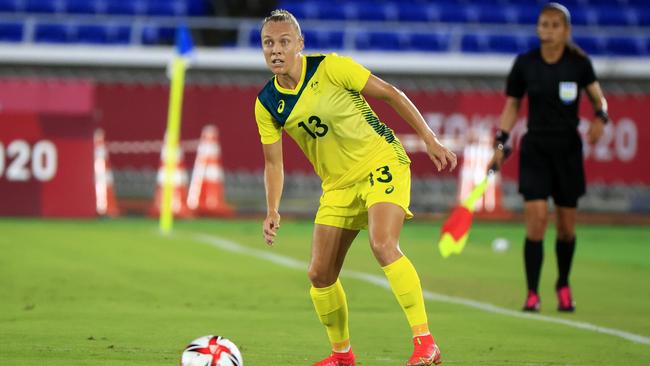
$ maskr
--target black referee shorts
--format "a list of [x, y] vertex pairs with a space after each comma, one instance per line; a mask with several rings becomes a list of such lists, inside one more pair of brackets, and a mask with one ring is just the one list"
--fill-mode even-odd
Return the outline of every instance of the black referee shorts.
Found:
[[553, 197], [556, 206], [567, 207], [577, 207], [577, 199], [584, 194], [586, 189], [583, 163], [582, 142], [576, 130], [562, 133], [528, 133], [522, 138], [520, 151], [519, 172], [519, 191], [524, 197], [525, 201], [542, 199], [546, 200], [549, 196]]

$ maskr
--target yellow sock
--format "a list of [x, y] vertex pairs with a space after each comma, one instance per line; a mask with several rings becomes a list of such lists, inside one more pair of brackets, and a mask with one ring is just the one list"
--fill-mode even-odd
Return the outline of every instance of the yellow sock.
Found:
[[312, 286], [310, 290], [310, 294], [321, 323], [325, 326], [332, 348], [336, 352], [344, 352], [350, 349], [348, 318], [348, 310], [346, 296], [339, 278], [333, 285], [323, 288], [316, 288]]
[[429, 334], [428, 322], [424, 304], [423, 295], [420, 282], [419, 277], [413, 265], [405, 255], [394, 262], [382, 268], [400, 305], [404, 311], [414, 336], [417, 336]]

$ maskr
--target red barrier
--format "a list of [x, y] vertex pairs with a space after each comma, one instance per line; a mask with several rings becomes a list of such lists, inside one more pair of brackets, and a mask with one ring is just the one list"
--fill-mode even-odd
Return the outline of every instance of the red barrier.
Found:
[[71, 117], [39, 116], [35, 114], [17, 114], [1, 113], [0, 118], [0, 215], [21, 215], [55, 217], [92, 217], [96, 216], [94, 186], [92, 125], [87, 117]]
[[[107, 143], [126, 142], [162, 140], [167, 112], [168, 87], [164, 84], [146, 85], [76, 81], [0, 79], [0, 215], [85, 216], [95, 216], [95, 203], [93, 175], [93, 130], [99, 126], [105, 130]], [[181, 136], [185, 140], [198, 140], [204, 125], [215, 124], [221, 132], [222, 162], [225, 170], [259, 170], [263, 168], [263, 158], [253, 111], [254, 103], [259, 87], [211, 86], [190, 86], [186, 88]], [[587, 177], [589, 182], [597, 181], [650, 184], [650, 172], [644, 162], [650, 158], [650, 129], [641, 127], [646, 118], [650, 95], [616, 95], [608, 97], [613, 123], [607, 126], [606, 135], [597, 146], [585, 146]], [[456, 139], [459, 153], [471, 129], [481, 126], [494, 129], [505, 99], [501, 92], [406, 92], [420, 109], [431, 127], [443, 137]], [[158, 166], [159, 149], [149, 149], [149, 154], [110, 154], [114, 169], [154, 167]], [[297, 146], [285, 135], [285, 167], [288, 172], [313, 172], [312, 168]], [[384, 103], [370, 101], [381, 118], [399, 134], [413, 134], [412, 130]], [[411, 153], [414, 176], [438, 175], [425, 154]], [[502, 170], [507, 177], [516, 177], [517, 153]], [[521, 120], [513, 135], [515, 149], [524, 128], [523, 110]], [[584, 97], [581, 112], [586, 117], [593, 115]], [[194, 152], [186, 156], [186, 166], [194, 159]], [[580, 128], [583, 134], [588, 126], [585, 122]]]
[[[214, 124], [219, 128], [222, 138], [223, 163], [225, 170], [258, 170], [263, 168], [262, 152], [254, 119], [253, 106], [259, 87], [248, 87], [190, 86], [186, 90], [183, 112], [182, 139], [198, 139], [203, 125]], [[608, 126], [604, 139], [594, 148], [585, 145], [587, 177], [590, 182], [599, 181], [650, 184], [650, 170], [645, 169], [643, 161], [650, 158], [650, 129], [640, 127], [646, 119], [645, 106], [650, 105], [650, 95], [617, 95], [608, 97], [613, 123]], [[166, 104], [168, 93], [166, 85], [146, 86], [134, 85], [104, 84], [98, 86], [97, 97], [102, 126], [106, 131], [108, 141], [161, 140], [164, 132], [167, 109]], [[406, 92], [420, 109], [432, 128], [441, 135], [457, 138], [461, 143], [472, 127], [485, 126], [495, 129], [505, 98], [501, 92]], [[288, 172], [313, 172], [312, 168], [295, 143], [285, 136], [285, 167]], [[145, 154], [112, 154], [114, 167], [156, 167], [158, 160], [157, 153]], [[383, 102], [370, 101], [380, 118], [398, 133], [413, 133], [409, 126], [403, 121]], [[438, 175], [425, 154], [412, 153], [413, 171], [415, 176]], [[517, 171], [517, 155], [516, 152], [504, 168], [504, 175], [513, 178]], [[588, 118], [592, 115], [591, 108], [583, 97], [582, 115]], [[521, 136], [525, 111], [523, 109], [520, 123], [514, 134], [515, 139]], [[186, 164], [194, 160], [194, 154], [188, 154]]]
[[73, 81], [0, 79], [0, 215], [21, 215], [55, 217], [92, 217], [96, 216], [95, 203], [93, 159], [93, 127], [92, 115], [94, 100], [94, 86], [88, 81]]

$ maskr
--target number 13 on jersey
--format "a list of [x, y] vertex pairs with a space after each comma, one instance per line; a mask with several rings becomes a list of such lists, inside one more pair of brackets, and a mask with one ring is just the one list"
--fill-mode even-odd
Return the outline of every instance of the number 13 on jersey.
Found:
[[327, 125], [321, 121], [320, 117], [314, 116], [310, 116], [308, 119], [308, 125], [301, 121], [298, 125], [304, 129], [311, 137], [315, 139], [319, 137], [324, 137], [327, 133], [329, 129]]

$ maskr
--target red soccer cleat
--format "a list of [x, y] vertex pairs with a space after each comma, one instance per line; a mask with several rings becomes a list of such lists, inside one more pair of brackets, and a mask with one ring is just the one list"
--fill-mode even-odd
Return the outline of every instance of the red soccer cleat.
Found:
[[529, 290], [525, 304], [523, 308], [523, 311], [535, 312], [539, 312], [540, 311], [541, 301], [539, 296], [536, 292]]
[[440, 365], [441, 361], [440, 349], [436, 344], [431, 334], [424, 336], [418, 336], [413, 338], [414, 350], [412, 355], [406, 365], [411, 366]]
[[558, 307], [558, 311], [565, 312], [571, 312], [575, 311], [575, 305], [572, 299], [570, 287], [569, 286], [565, 286], [558, 289], [557, 288]]
[[312, 366], [356, 366], [355, 357], [351, 349], [349, 351], [344, 353], [338, 352], [334, 352], [328, 357], [318, 362], [313, 364]]

